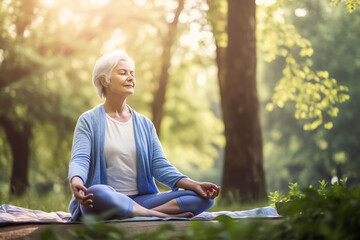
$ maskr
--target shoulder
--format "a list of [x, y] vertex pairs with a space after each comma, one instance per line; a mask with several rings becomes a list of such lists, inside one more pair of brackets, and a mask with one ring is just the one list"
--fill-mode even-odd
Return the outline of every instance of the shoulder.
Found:
[[101, 104], [81, 114], [78, 120], [78, 124], [88, 124], [92, 125], [92, 124], [97, 122], [101, 119], [101, 115], [103, 110], [103, 104]]
[[81, 114], [79, 118], [83, 118], [86, 119], [98, 117], [101, 113], [102, 112], [103, 104], [99, 104], [101, 105], [98, 105], [92, 109], [88, 110], [85, 112]]
[[150, 119], [144, 115], [139, 113], [134, 110], [129, 106], [130, 109], [134, 119], [134, 123], [143, 127], [148, 128], [146, 129], [150, 130], [154, 128], [154, 125]]

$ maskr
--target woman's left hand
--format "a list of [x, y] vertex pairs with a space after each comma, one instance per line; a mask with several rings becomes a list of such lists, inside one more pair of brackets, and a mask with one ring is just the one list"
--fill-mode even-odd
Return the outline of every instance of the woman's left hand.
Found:
[[194, 187], [194, 191], [203, 197], [209, 199], [213, 199], [219, 195], [220, 191], [220, 187], [212, 183], [204, 182], [200, 182]]

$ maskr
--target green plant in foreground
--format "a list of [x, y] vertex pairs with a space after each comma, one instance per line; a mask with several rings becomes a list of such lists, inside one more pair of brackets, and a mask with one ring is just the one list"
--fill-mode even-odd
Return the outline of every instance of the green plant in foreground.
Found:
[[[298, 183], [289, 183], [289, 188], [290, 190], [288, 195], [284, 195], [284, 194], [278, 191], [270, 192], [269, 194], [269, 198], [272, 203], [271, 206], [276, 207], [277, 203], [286, 202], [295, 200], [302, 199], [305, 197], [304, 191], [307, 191], [305, 190], [299, 190], [298, 185]], [[327, 193], [332, 190], [326, 188], [328, 183], [325, 182], [325, 180], [319, 181], [320, 185], [320, 189], [315, 189], [311, 184], [308, 188], [308, 189], [312, 189], [316, 191], [320, 195], [325, 197]], [[340, 180], [339, 184], [344, 187], [345, 187], [346, 183], [346, 179], [344, 180]]]
[[[309, 188], [297, 191], [295, 195], [278, 197], [284, 204], [280, 205], [276, 204], [277, 208], [281, 207], [281, 209], [277, 209], [284, 217], [283, 228], [283, 235], [288, 239], [359, 239], [360, 235], [358, 228], [360, 225], [360, 186], [353, 188], [348, 188], [344, 185], [346, 181], [342, 181], [338, 184], [333, 185], [327, 188], [327, 183], [321, 180], [319, 190], [309, 185]], [[273, 193], [270, 197], [275, 195]]]

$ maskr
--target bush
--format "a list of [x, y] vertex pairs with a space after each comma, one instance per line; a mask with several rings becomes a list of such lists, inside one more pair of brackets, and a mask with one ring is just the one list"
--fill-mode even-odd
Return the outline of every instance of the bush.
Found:
[[276, 205], [279, 211], [284, 217], [283, 227], [285, 239], [360, 239], [360, 233], [358, 229], [360, 225], [360, 186], [353, 188], [347, 188], [344, 181], [334, 185], [329, 188], [325, 188], [327, 184], [322, 180], [320, 189], [316, 190], [312, 186], [285, 197], [285, 202], [280, 200]]

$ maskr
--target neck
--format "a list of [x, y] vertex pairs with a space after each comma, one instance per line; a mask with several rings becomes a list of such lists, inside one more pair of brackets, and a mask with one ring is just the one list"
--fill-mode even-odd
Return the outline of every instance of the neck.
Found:
[[111, 114], [113, 114], [121, 116], [130, 112], [126, 105], [126, 98], [116, 99], [115, 99], [112, 97], [107, 97], [104, 104], [105, 109], [106, 113]]

